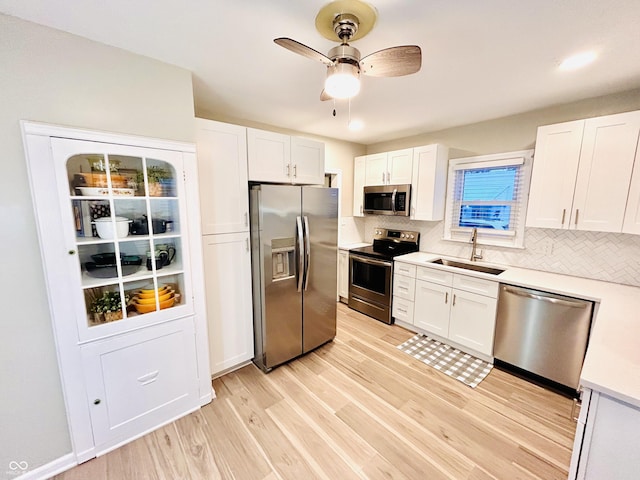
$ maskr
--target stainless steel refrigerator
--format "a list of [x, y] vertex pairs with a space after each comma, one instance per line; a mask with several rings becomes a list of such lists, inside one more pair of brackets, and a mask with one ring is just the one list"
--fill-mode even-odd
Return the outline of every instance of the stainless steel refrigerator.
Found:
[[255, 351], [254, 363], [266, 372], [283, 363], [310, 351], [334, 338], [336, 331], [338, 198], [338, 189], [317, 187], [260, 184], [251, 186], [250, 195], [250, 205]]

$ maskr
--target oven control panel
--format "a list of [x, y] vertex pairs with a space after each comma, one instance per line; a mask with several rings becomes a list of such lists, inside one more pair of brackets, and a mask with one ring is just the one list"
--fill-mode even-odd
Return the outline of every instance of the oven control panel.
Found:
[[374, 240], [393, 240], [413, 243], [417, 243], [419, 238], [419, 232], [411, 231], [395, 230], [380, 228], [374, 228]]

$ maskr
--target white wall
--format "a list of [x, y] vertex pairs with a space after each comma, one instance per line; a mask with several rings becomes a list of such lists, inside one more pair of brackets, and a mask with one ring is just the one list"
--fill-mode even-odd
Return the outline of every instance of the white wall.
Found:
[[194, 141], [192, 82], [188, 71], [58, 31], [0, 14], [0, 166], [0, 223], [2, 227], [0, 290], [2, 297], [0, 319], [0, 419], [0, 478], [14, 478], [16, 474], [8, 469], [9, 461], [27, 462], [30, 470], [53, 460], [71, 451], [36, 229], [19, 124], [22, 119], [108, 131], [142, 135], [182, 141]]

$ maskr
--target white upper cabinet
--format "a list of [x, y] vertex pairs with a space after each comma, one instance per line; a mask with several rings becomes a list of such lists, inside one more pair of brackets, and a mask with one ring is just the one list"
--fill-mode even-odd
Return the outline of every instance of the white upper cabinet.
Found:
[[320, 185], [324, 184], [325, 166], [325, 146], [323, 142], [319, 142], [299, 137], [291, 137], [291, 165], [292, 183], [301, 184], [305, 184]]
[[625, 214], [623, 225], [622, 233], [640, 234], [640, 140], [636, 150], [636, 155], [634, 165]]
[[249, 231], [248, 212], [247, 140], [247, 128], [203, 119], [196, 119], [196, 132], [202, 231], [204, 235], [212, 234], [242, 232]]
[[[625, 213], [640, 130], [640, 111], [619, 114], [541, 127], [538, 131], [526, 225], [532, 227], [570, 229], [609, 232], [622, 232]], [[633, 204], [627, 215], [632, 216]]]
[[248, 163], [248, 177], [249, 181], [279, 183], [306, 184], [324, 184], [324, 144], [320, 142], [257, 129], [247, 128]]
[[353, 193], [354, 197], [353, 204], [353, 217], [363, 217], [364, 215], [363, 207], [365, 178], [366, 162], [366, 156], [359, 156], [354, 159], [354, 182]]
[[574, 198], [573, 212], [571, 228], [605, 232], [621, 232], [629, 188], [640, 130], [640, 112], [631, 112], [586, 120]]
[[448, 148], [439, 144], [425, 146], [413, 148], [413, 166], [411, 200], [411, 219], [427, 221], [438, 221], [444, 218], [448, 164]]
[[571, 212], [577, 171], [584, 127], [584, 120], [577, 121], [539, 127], [537, 134], [528, 208], [526, 223], [527, 227], [554, 228], [568, 228], [570, 212]]
[[412, 174], [413, 148], [395, 151], [366, 155], [365, 182], [366, 186], [401, 184], [411, 184]]

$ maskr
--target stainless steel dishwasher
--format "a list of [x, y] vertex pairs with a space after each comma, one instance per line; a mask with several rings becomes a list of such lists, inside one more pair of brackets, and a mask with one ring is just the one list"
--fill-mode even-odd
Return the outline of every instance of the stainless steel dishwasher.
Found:
[[541, 291], [501, 284], [499, 293], [494, 348], [494, 355], [496, 359], [575, 390], [579, 388], [579, 377], [585, 354], [590, 330], [593, 308], [593, 302]]

